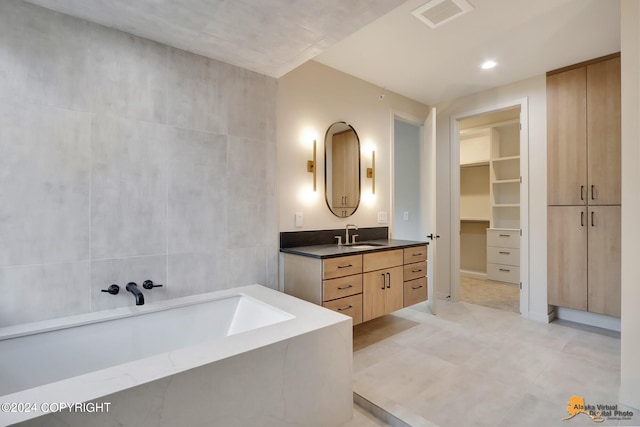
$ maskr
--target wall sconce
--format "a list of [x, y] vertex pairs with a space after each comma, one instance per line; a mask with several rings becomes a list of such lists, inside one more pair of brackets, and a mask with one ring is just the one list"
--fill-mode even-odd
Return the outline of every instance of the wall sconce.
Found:
[[371, 168], [367, 168], [366, 173], [367, 178], [371, 178], [372, 180], [372, 194], [375, 194], [375, 150], [372, 150], [372, 166]]
[[316, 141], [314, 138], [313, 145], [313, 159], [307, 161], [307, 172], [312, 173], [313, 175], [313, 190], [315, 193], [316, 189]]

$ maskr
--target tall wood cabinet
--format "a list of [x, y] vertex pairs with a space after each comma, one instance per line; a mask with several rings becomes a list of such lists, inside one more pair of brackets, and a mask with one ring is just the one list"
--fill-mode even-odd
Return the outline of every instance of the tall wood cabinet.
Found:
[[617, 54], [547, 73], [547, 82], [548, 254], [548, 304], [620, 317], [620, 247], [621, 239], [620, 216], [621, 209], [620, 182], [620, 58]]

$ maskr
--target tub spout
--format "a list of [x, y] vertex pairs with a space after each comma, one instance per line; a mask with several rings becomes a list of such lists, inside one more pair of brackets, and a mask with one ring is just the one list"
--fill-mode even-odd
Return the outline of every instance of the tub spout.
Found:
[[133, 282], [129, 282], [126, 286], [126, 291], [131, 292], [134, 296], [136, 300], [136, 305], [144, 305], [144, 296], [140, 290], [138, 289], [137, 284]]

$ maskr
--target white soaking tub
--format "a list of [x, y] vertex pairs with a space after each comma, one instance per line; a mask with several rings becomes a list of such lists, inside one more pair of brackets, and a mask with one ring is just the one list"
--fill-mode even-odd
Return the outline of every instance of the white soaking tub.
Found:
[[339, 425], [351, 417], [352, 399], [351, 371], [352, 351], [350, 318], [259, 285], [243, 287], [160, 302], [0, 329], [0, 425], [19, 423], [36, 426], [63, 425], [133, 425], [137, 426], [248, 425]]

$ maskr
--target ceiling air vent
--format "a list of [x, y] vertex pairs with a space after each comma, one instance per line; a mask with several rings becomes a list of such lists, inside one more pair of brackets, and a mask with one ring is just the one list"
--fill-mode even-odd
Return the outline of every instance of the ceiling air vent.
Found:
[[474, 8], [465, 0], [432, 0], [410, 12], [417, 18], [432, 28], [435, 28], [459, 16], [472, 10]]

